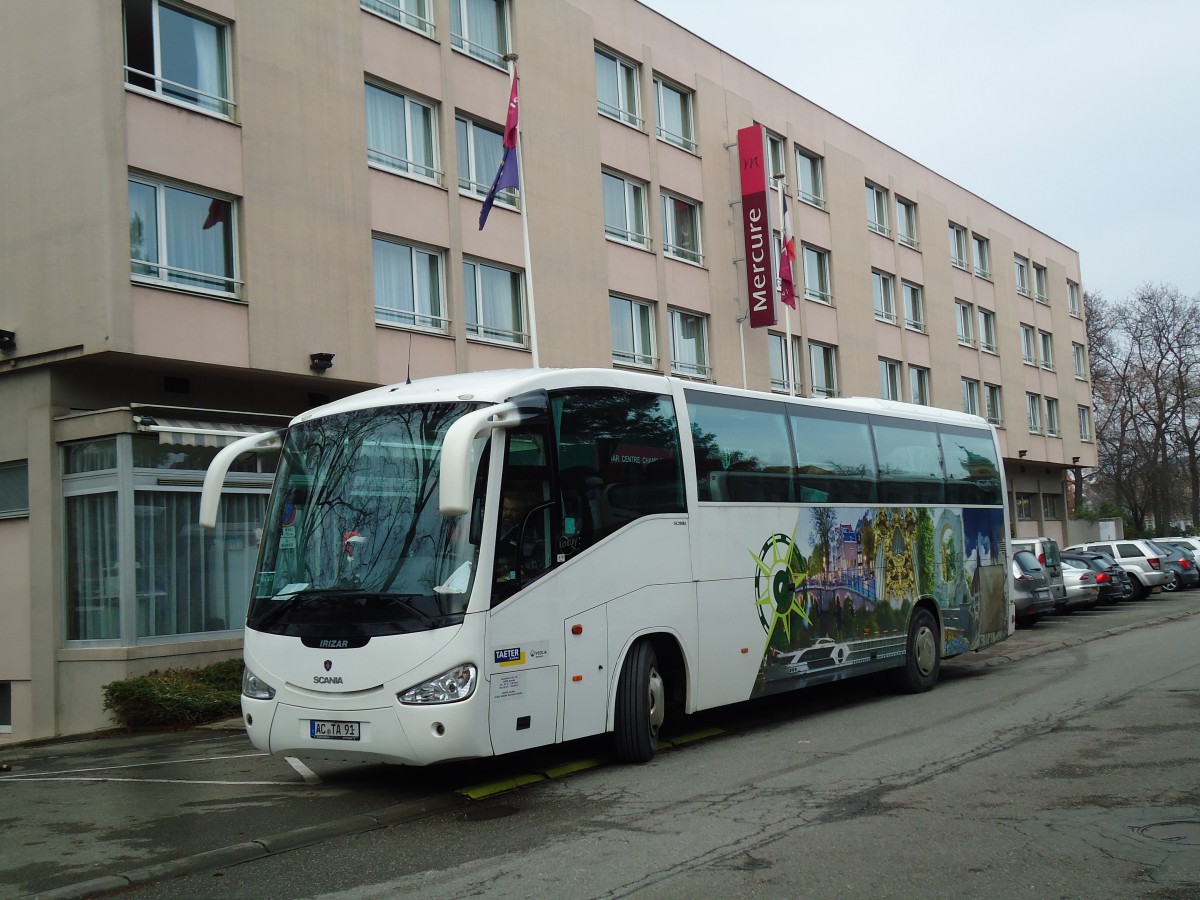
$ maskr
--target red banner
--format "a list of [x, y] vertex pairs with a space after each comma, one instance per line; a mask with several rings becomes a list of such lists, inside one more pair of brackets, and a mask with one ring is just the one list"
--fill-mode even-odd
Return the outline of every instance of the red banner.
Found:
[[764, 126], [756, 125], [738, 130], [738, 138], [746, 267], [751, 328], [774, 326], [777, 321], [775, 301], [775, 275], [773, 266], [768, 208], [768, 178]]

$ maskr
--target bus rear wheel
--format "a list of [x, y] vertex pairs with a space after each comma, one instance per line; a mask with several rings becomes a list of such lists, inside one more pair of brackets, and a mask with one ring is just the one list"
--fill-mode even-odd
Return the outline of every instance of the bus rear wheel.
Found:
[[614, 730], [614, 744], [617, 757], [623, 762], [642, 763], [652, 759], [657, 747], [658, 735], [665, 718], [666, 690], [653, 645], [647, 640], [641, 640], [631, 649], [624, 662], [617, 691]]
[[905, 693], [920, 693], [930, 690], [938, 680], [941, 659], [937, 623], [933, 616], [927, 609], [919, 608], [914, 613], [911, 620], [906, 646], [906, 656], [904, 665], [899, 674], [899, 685]]

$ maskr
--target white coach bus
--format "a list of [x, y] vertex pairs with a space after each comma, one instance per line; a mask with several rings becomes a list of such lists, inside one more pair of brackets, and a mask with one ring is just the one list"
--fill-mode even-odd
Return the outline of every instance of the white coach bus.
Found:
[[[891, 668], [902, 689], [919, 693], [934, 686], [942, 659], [1002, 641], [1013, 631], [1005, 548], [1005, 488], [994, 430], [977, 416], [871, 399], [819, 400], [782, 397], [614, 369], [476, 372], [375, 389], [301, 414], [286, 429], [253, 584], [245, 636], [244, 721], [256, 748], [290, 755], [419, 765], [498, 754], [609, 732], [620, 760], [650, 760], [664, 719], [764, 695]], [[225, 471], [238, 454], [280, 445], [280, 433], [243, 439], [223, 450], [208, 471], [200, 523], [213, 527]]]

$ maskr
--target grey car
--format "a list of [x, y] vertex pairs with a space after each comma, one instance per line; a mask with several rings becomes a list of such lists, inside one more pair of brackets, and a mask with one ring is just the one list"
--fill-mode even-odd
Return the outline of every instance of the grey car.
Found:
[[1032, 622], [1041, 616], [1053, 613], [1055, 608], [1055, 601], [1051, 593], [1047, 573], [1032, 552], [1025, 550], [1018, 550], [1013, 554], [1011, 566], [1013, 582], [1013, 590], [1012, 594], [1016, 609], [1016, 620], [1023, 624]]

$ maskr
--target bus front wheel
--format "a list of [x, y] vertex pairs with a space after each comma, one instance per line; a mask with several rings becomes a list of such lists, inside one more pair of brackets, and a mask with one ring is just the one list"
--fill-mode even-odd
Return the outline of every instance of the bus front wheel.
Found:
[[904, 666], [900, 671], [900, 686], [906, 693], [920, 693], [930, 690], [938, 680], [941, 658], [936, 620], [927, 609], [919, 608], [914, 612], [910, 624], [906, 647], [906, 656]]
[[666, 692], [654, 647], [648, 640], [641, 640], [633, 647], [624, 661], [617, 692], [614, 729], [614, 743], [617, 757], [623, 762], [642, 763], [652, 759], [656, 751], [659, 732], [665, 718]]

